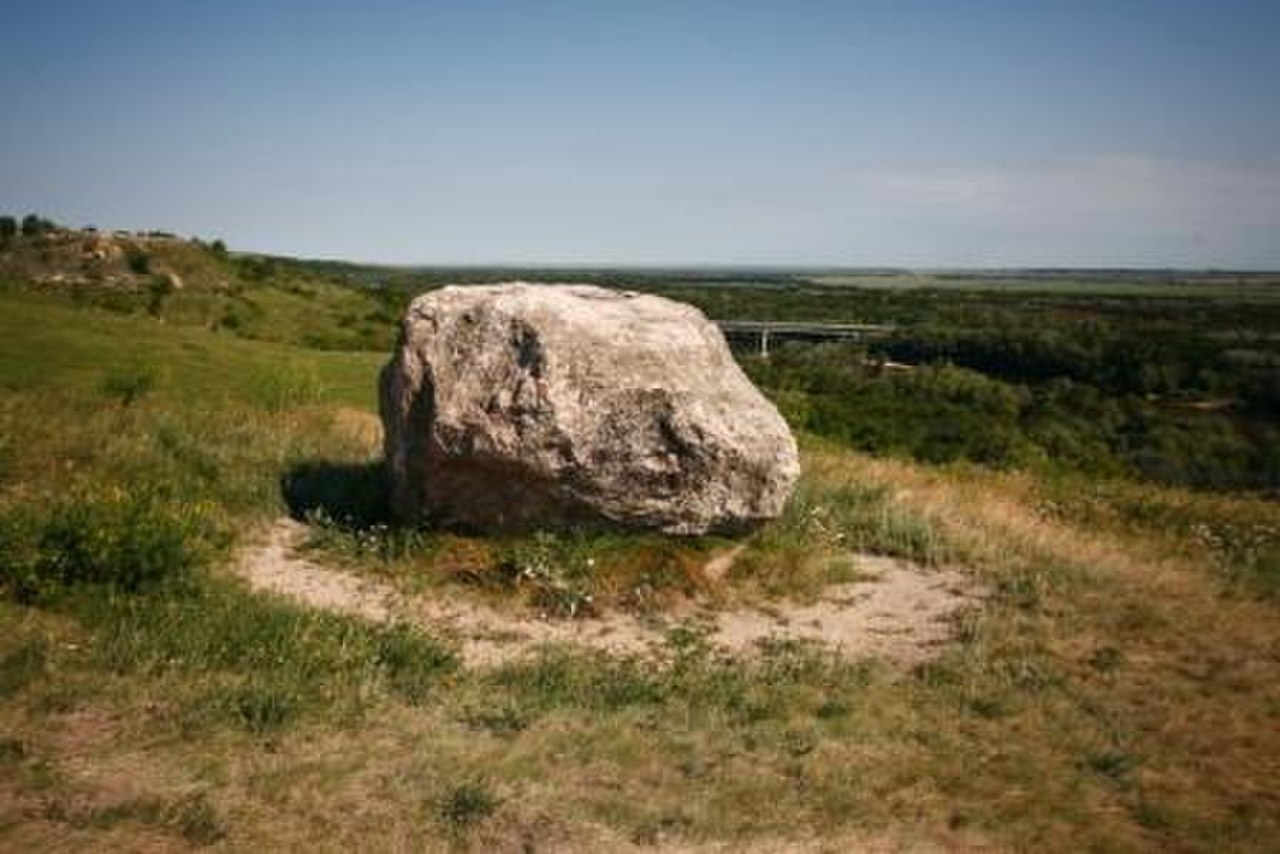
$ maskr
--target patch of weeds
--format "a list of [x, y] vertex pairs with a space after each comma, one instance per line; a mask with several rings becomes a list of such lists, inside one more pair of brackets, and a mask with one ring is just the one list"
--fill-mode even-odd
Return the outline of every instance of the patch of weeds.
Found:
[[18, 693], [44, 674], [47, 662], [47, 645], [43, 639], [38, 637], [25, 639], [0, 659], [0, 698], [9, 697]]
[[734, 566], [735, 575], [752, 578], [762, 583], [769, 592], [783, 594], [812, 593], [833, 582], [856, 579], [856, 564], [848, 560], [851, 553], [864, 552], [897, 557], [932, 566], [953, 557], [951, 549], [935, 526], [920, 514], [895, 502], [887, 487], [862, 484], [826, 484], [812, 477], [803, 480], [780, 518], [762, 529], [751, 542], [751, 547]]
[[385, 671], [388, 682], [393, 692], [411, 704], [420, 705], [426, 701], [442, 676], [455, 670], [458, 665], [458, 658], [452, 651], [438, 643], [425, 638], [406, 626], [398, 624], [392, 627], [378, 630], [376, 640], [376, 660]]
[[1123, 666], [1125, 659], [1125, 654], [1120, 648], [1108, 645], [1097, 648], [1088, 659], [1088, 664], [1095, 670], [1101, 673], [1108, 673], [1116, 671]]
[[30, 510], [13, 511], [0, 525], [5, 541], [5, 554], [0, 560], [0, 582], [20, 602], [48, 601], [64, 590], [82, 586], [98, 586], [124, 593], [137, 593], [165, 584], [179, 584], [189, 580], [194, 570], [203, 564], [220, 536], [206, 512], [198, 505], [172, 505], [142, 491], [133, 493], [111, 488], [103, 493], [78, 495], [53, 506], [42, 515]]
[[819, 735], [812, 730], [791, 728], [785, 731], [782, 736], [782, 746], [784, 751], [791, 756], [797, 758], [810, 754], [817, 747], [819, 740]]
[[1141, 800], [1129, 810], [1135, 821], [1144, 828], [1153, 831], [1169, 831], [1174, 825], [1174, 819], [1168, 810], [1161, 806], [1146, 800]]
[[826, 697], [814, 711], [814, 715], [820, 720], [828, 721], [841, 719], [849, 715], [852, 710], [852, 706], [846, 699], [839, 697]]
[[226, 829], [216, 809], [203, 793], [196, 793], [173, 804], [168, 811], [168, 820], [178, 831], [185, 840], [195, 845], [211, 845], [220, 841], [226, 836]]
[[656, 704], [663, 699], [664, 692], [658, 674], [638, 660], [627, 658], [614, 659], [603, 656], [589, 656], [551, 649], [531, 660], [508, 664], [489, 675], [489, 683], [508, 692], [512, 701], [532, 713], [543, 713], [560, 708], [574, 708], [609, 711], [642, 704]]
[[156, 370], [152, 365], [114, 366], [104, 374], [100, 384], [100, 390], [105, 396], [115, 399], [123, 406], [127, 407], [140, 400], [155, 389], [158, 375]]
[[0, 766], [7, 765], [14, 765], [20, 763], [28, 757], [28, 751], [25, 742], [18, 738], [6, 737], [0, 739]]
[[660, 845], [669, 836], [678, 835], [692, 826], [692, 821], [686, 816], [678, 812], [665, 812], [659, 815], [643, 818], [633, 829], [631, 835], [632, 842], [638, 845], [651, 847]]
[[465, 709], [461, 715], [462, 721], [474, 729], [484, 730], [497, 735], [512, 735], [526, 730], [532, 722], [533, 715], [518, 704], [508, 701], [499, 701], [496, 705]]
[[582, 547], [580, 538], [560, 536], [547, 532], [538, 532], [529, 538], [516, 541], [508, 545], [500, 556], [499, 565], [503, 573], [513, 580], [514, 585], [529, 590], [534, 607], [551, 616], [573, 618], [594, 613], [593, 575], [597, 559]]
[[196, 793], [176, 800], [169, 800], [153, 797], [132, 799], [96, 809], [86, 814], [78, 814], [70, 811], [63, 805], [54, 803], [45, 817], [75, 825], [103, 829], [109, 829], [128, 822], [134, 822], [175, 832], [188, 842], [198, 846], [212, 845], [226, 837], [226, 831], [216, 810], [203, 793]]
[[267, 683], [252, 683], [243, 687], [230, 698], [231, 708], [239, 724], [254, 736], [272, 735], [288, 727], [300, 715], [300, 702], [295, 693], [286, 685]]
[[676, 598], [689, 598], [708, 587], [701, 571], [709, 552], [719, 542], [710, 538], [680, 539], [654, 534], [576, 529], [565, 532], [540, 531], [525, 536], [505, 538], [494, 543], [451, 537], [439, 538], [433, 564], [452, 579], [488, 590], [519, 594], [546, 617], [568, 619], [589, 616], [611, 606], [635, 612], [649, 612], [664, 607]]
[[997, 720], [1010, 717], [1015, 711], [1007, 698], [991, 694], [983, 694], [978, 696], [970, 697], [966, 703], [968, 709], [981, 718], [989, 720]]
[[447, 790], [440, 799], [436, 811], [437, 817], [452, 832], [462, 832], [470, 829], [492, 815], [497, 809], [501, 802], [499, 798], [485, 781], [474, 780], [462, 783]]
[[1280, 599], [1280, 525], [1273, 522], [1250, 522], [1242, 520], [1217, 519], [1210, 522], [1201, 522], [1192, 527], [1193, 537], [1209, 550], [1230, 587], [1250, 592], [1262, 598]]
[[835, 528], [841, 535], [841, 540], [855, 550], [900, 557], [928, 565], [936, 564], [947, 556], [947, 547], [934, 526], [919, 514], [894, 502], [887, 487], [875, 487], [863, 485], [845, 485], [831, 490], [826, 496], [827, 518], [821, 523]]
[[998, 598], [1010, 605], [1021, 610], [1034, 611], [1040, 608], [1043, 600], [1044, 583], [1043, 576], [1023, 573], [1009, 577], [1002, 578], [996, 583], [995, 592]]
[[1084, 759], [1084, 766], [1092, 772], [1107, 778], [1115, 782], [1123, 782], [1136, 765], [1132, 757], [1121, 751], [1109, 750], [1090, 752]]
[[1064, 684], [1066, 678], [1051, 662], [1041, 656], [1030, 654], [1017, 654], [992, 662], [990, 666], [991, 672], [1004, 686], [1023, 693], [1034, 694], [1057, 688]]
[[127, 822], [136, 822], [144, 825], [155, 826], [163, 823], [165, 803], [157, 798], [135, 798], [95, 809], [86, 814], [66, 813], [61, 817], [72, 824], [101, 829], [108, 829]]
[[120, 674], [173, 675], [207, 678], [217, 686], [189, 706], [184, 725], [195, 730], [228, 722], [261, 736], [288, 728], [307, 715], [359, 715], [377, 693], [419, 704], [429, 699], [432, 687], [457, 668], [457, 657], [447, 646], [403, 627], [377, 627], [352, 618], [317, 612], [254, 594], [215, 579], [205, 579], [196, 589], [156, 593], [140, 597], [79, 597], [66, 605], [93, 636], [92, 651], [98, 665]]
[[379, 522], [360, 524], [347, 517], [346, 521], [335, 519], [322, 507], [307, 512], [302, 518], [310, 527], [306, 546], [352, 562], [370, 562], [386, 565], [431, 554], [438, 545], [430, 533], [418, 529]]
[[84, 682], [63, 680], [47, 685], [32, 698], [31, 708], [43, 715], [52, 714], [66, 714], [83, 707], [95, 692], [91, 685]]

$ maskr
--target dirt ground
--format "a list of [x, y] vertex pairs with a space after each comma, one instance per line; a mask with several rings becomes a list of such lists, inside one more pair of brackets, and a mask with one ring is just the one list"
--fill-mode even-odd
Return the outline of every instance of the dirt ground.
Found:
[[[900, 559], [864, 554], [853, 555], [859, 580], [829, 586], [815, 602], [776, 601], [766, 606], [737, 606], [721, 610], [696, 602], [652, 618], [617, 611], [579, 619], [548, 620], [533, 614], [501, 611], [462, 595], [446, 599], [442, 594], [406, 595], [385, 583], [321, 565], [298, 551], [306, 526], [289, 519], [279, 519], [264, 537], [244, 550], [234, 567], [254, 589], [280, 594], [304, 604], [381, 623], [402, 622], [458, 640], [464, 661], [470, 666], [493, 666], [527, 655], [547, 644], [569, 644], [620, 655], [645, 654], [662, 646], [670, 629], [682, 626], [698, 629], [712, 645], [732, 655], [748, 655], [767, 640], [815, 642], [851, 657], [876, 657], [907, 667], [928, 659], [949, 639], [953, 614], [980, 601], [983, 595], [971, 579], [954, 570], [925, 568]], [[729, 551], [713, 557], [706, 569], [708, 576], [724, 576], [737, 552]]]

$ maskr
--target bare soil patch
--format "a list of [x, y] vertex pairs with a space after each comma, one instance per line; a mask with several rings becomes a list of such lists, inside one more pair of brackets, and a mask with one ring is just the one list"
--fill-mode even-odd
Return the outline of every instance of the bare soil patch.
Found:
[[[306, 526], [289, 519], [280, 519], [260, 541], [243, 550], [235, 569], [254, 589], [280, 594], [306, 605], [381, 623], [403, 622], [458, 640], [464, 660], [472, 666], [492, 666], [521, 657], [547, 644], [567, 644], [618, 655], [646, 654], [662, 646], [670, 630], [682, 626], [698, 628], [712, 645], [733, 655], [747, 655], [767, 641], [811, 641], [850, 657], [874, 657], [909, 666], [932, 657], [951, 636], [951, 616], [980, 602], [985, 594], [970, 577], [954, 569], [931, 569], [895, 558], [864, 554], [854, 555], [859, 580], [830, 586], [813, 602], [776, 601], [764, 606], [738, 606], [720, 610], [698, 602], [652, 618], [617, 612], [573, 620], [548, 620], [532, 614], [511, 614], [462, 596], [446, 599], [437, 594], [406, 595], [386, 583], [321, 565], [298, 551]], [[716, 574], [724, 574], [735, 555], [731, 552], [712, 560]]]

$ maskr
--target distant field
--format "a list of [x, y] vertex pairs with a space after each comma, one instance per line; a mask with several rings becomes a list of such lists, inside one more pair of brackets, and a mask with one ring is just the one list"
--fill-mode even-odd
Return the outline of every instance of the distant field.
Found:
[[1070, 272], [1033, 274], [1010, 272], [863, 274], [856, 273], [807, 276], [797, 276], [797, 280], [821, 286], [895, 290], [908, 289], [932, 289], [956, 291], [984, 291], [1013, 293], [1151, 297], [1216, 298], [1255, 301], [1280, 301], [1280, 273], [1186, 273], [1174, 271], [1168, 273], [1109, 271], [1083, 274]]

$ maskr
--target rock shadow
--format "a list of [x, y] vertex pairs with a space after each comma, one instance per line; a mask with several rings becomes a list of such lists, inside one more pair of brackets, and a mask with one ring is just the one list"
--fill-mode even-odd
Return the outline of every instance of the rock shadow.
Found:
[[293, 466], [280, 479], [281, 493], [292, 519], [307, 521], [320, 517], [344, 527], [359, 529], [392, 524], [387, 473], [382, 462], [362, 463], [337, 462], [326, 460], [308, 460]]

